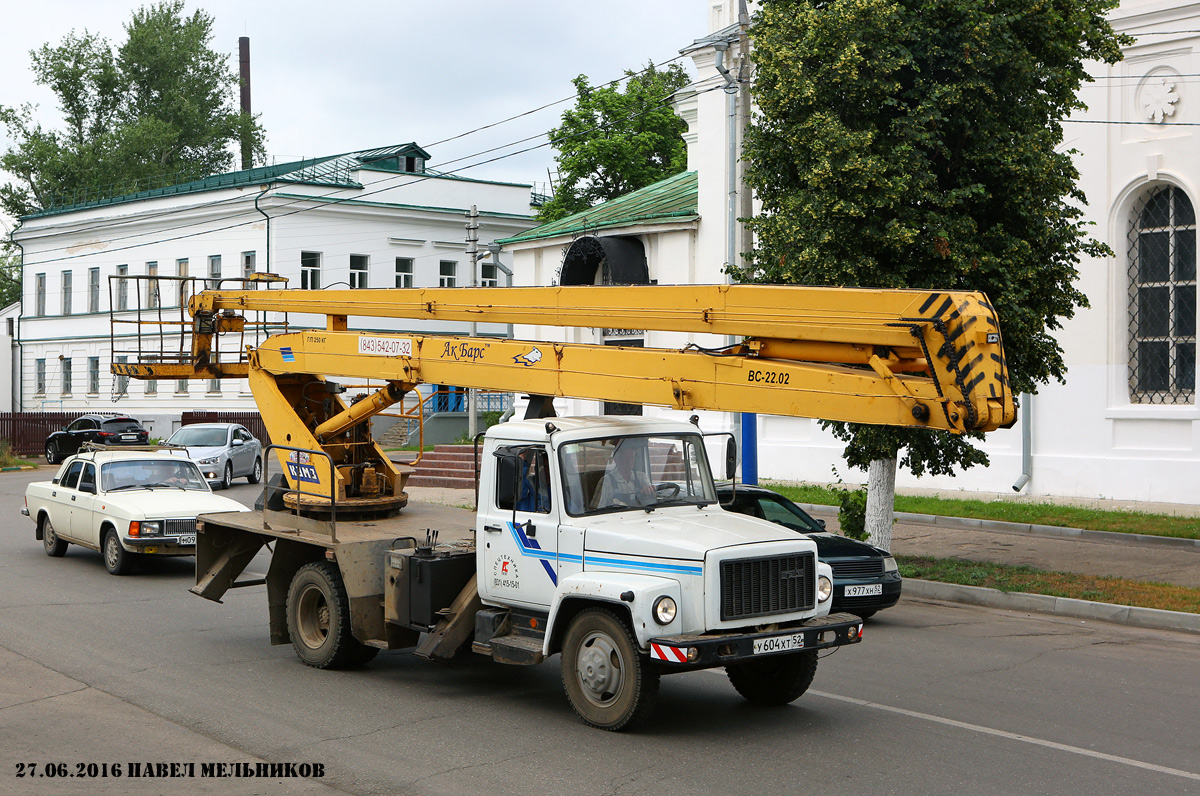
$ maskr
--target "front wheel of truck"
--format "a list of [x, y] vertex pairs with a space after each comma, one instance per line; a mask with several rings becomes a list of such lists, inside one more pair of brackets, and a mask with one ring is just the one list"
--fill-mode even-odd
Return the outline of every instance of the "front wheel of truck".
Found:
[[335, 669], [364, 664], [378, 651], [361, 643], [352, 636], [348, 596], [338, 569], [331, 562], [314, 562], [299, 568], [291, 583], [287, 600], [287, 626], [296, 655], [306, 664], [320, 669]]
[[817, 666], [817, 650], [794, 653], [772, 655], [762, 659], [727, 665], [726, 670], [730, 681], [739, 694], [752, 703], [764, 705], [787, 705], [805, 693], [813, 680]]
[[563, 642], [562, 677], [565, 691], [575, 712], [589, 725], [612, 731], [631, 729], [645, 720], [651, 713], [658, 694], [659, 670], [647, 657], [640, 654], [633, 636], [626, 623], [613, 611], [603, 608], [593, 608], [581, 612], [570, 624]]

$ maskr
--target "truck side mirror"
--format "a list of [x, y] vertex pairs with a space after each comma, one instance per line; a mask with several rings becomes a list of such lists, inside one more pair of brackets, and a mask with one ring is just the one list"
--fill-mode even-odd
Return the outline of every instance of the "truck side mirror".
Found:
[[738, 454], [736, 441], [731, 434], [727, 439], [725, 461], [726, 469], [725, 480], [732, 480], [736, 477], [737, 460]]

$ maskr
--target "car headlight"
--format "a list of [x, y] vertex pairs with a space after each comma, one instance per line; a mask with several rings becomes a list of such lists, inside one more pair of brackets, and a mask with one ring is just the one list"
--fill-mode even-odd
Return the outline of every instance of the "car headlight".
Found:
[[817, 592], [818, 602], [825, 602], [831, 598], [833, 590], [833, 585], [830, 579], [823, 575], [818, 578]]
[[161, 534], [161, 521], [131, 521], [130, 523], [128, 535], [132, 537], [151, 536]]
[[884, 568], [884, 573], [894, 572], [898, 571], [898, 566], [894, 557], [890, 556], [885, 556], [883, 560]]
[[674, 621], [677, 614], [677, 607], [676, 603], [672, 597], [663, 595], [659, 597], [655, 602], [653, 606], [653, 614], [655, 621], [661, 625], [667, 625]]
[[215, 464], [219, 461], [217, 457], [213, 457], [199, 460], [198, 464], [203, 465], [210, 465]]

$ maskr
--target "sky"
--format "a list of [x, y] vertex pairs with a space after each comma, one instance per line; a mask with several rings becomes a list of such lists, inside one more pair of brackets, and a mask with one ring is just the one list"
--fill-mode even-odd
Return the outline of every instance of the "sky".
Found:
[[[574, 97], [573, 77], [585, 73], [595, 85], [621, 76], [624, 70], [677, 58], [679, 49], [707, 34], [707, 0], [511, 0], [504, 2], [473, 0], [342, 0], [336, 3], [302, 0], [186, 0], [188, 13], [200, 7], [215, 19], [213, 49], [230, 54], [232, 67], [237, 70], [238, 37], [250, 37], [252, 106], [266, 129], [268, 157], [278, 162], [414, 141], [431, 151], [430, 167], [450, 170], [546, 142], [545, 138], [514, 144], [554, 127], [569, 101], [448, 143], [434, 143], [555, 101]], [[0, 15], [0, 105], [38, 104], [42, 124], [57, 125], [54, 95], [33, 83], [28, 52], [48, 42], [56, 44], [73, 29], [101, 34], [115, 45], [124, 40], [124, 24], [142, 3], [135, 0], [44, 0], [38, 3], [8, 3]], [[547, 146], [460, 172], [465, 176], [525, 183], [546, 183], [553, 164], [553, 149]], [[0, 128], [0, 148], [10, 144]], [[679, 61], [692, 73], [689, 59]]]

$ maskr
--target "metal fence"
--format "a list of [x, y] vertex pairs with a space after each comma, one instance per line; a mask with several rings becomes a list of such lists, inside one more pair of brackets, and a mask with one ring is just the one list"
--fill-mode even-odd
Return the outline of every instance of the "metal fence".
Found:
[[181, 421], [182, 426], [201, 423], [236, 423], [243, 426], [265, 445], [270, 443], [270, 439], [260, 414], [256, 412], [207, 411], [182, 412]]
[[53, 432], [63, 429], [83, 412], [7, 412], [0, 414], [0, 439], [8, 440], [12, 447], [13, 453], [22, 457], [31, 457], [40, 456], [43, 452], [47, 437]]

